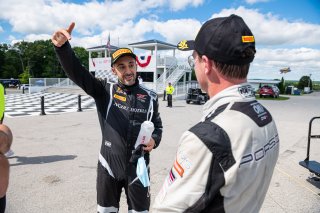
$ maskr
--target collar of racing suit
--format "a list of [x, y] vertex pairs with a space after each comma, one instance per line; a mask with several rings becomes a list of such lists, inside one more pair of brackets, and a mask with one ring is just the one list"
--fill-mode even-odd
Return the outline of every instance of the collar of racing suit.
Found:
[[203, 107], [203, 116], [201, 120], [202, 121], [210, 114], [212, 114], [218, 107], [227, 103], [233, 102], [238, 100], [247, 101], [251, 101], [255, 100], [254, 90], [249, 83], [244, 83], [236, 85], [227, 88], [221, 91], [207, 101]]
[[130, 92], [137, 88], [138, 88], [139, 83], [138, 79], [136, 79], [134, 84], [129, 86], [124, 84], [118, 80], [118, 84], [120, 88], [126, 92]]

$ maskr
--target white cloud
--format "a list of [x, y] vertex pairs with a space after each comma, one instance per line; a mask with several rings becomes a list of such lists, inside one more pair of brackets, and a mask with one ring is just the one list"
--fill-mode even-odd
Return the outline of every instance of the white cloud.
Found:
[[51, 35], [45, 34], [30, 34], [26, 36], [24, 40], [27, 41], [34, 42], [32, 41], [39, 40], [46, 40], [51, 39]]
[[[304, 75], [308, 75], [313, 72], [313, 79], [320, 79], [320, 51], [317, 49], [313, 49], [315, 45], [320, 45], [320, 25], [306, 23], [301, 21], [288, 21], [270, 13], [266, 14], [262, 14], [258, 10], [248, 9], [240, 6], [239, 8], [225, 9], [218, 13], [213, 14], [212, 18], [224, 16], [228, 16], [231, 14], [235, 14], [241, 16], [245, 21], [252, 31], [255, 37], [257, 50], [256, 58], [252, 64], [249, 74], [249, 78], [261, 78], [270, 79], [274, 78], [281, 79], [282, 75], [279, 70], [284, 67], [290, 67], [292, 71], [283, 76], [287, 79], [299, 79]], [[282, 48], [286, 46], [291, 48]]]
[[138, 15], [145, 13], [150, 9], [165, 3], [160, 1], [150, 0], [145, 1], [141, 0], [131, 1], [132, 0], [114, 1], [107, 0], [101, 4], [99, 1], [86, 2], [82, 4], [66, 3], [60, 1], [36, 0], [23, 1], [19, 0], [12, 0], [10, 1], [1, 2], [0, 7], [0, 19], [8, 20], [8, 22], [13, 26], [13, 31], [23, 33], [50, 33], [57, 29], [68, 26], [72, 21], [76, 22], [77, 28], [77, 32], [83, 35], [92, 35], [101, 32], [101, 29], [112, 29], [121, 24], [135, 18]]
[[[107, 32], [116, 32], [123, 41], [130, 37], [128, 31], [133, 32], [127, 27], [132, 27], [147, 32], [151, 30], [144, 30], [134, 25], [142, 25], [141, 20], [137, 20], [137, 23], [132, 22], [138, 15], [145, 14], [151, 17], [149, 20], [145, 18], [142, 22], [146, 23], [150, 21], [155, 23], [157, 27], [153, 27], [153, 31], [162, 35], [167, 41], [176, 42], [180, 39], [189, 38], [194, 38], [200, 26], [200, 22], [194, 19], [169, 20], [161, 22], [157, 21], [154, 14], [148, 14], [152, 9], [165, 7], [167, 3], [169, 7], [177, 9], [182, 9], [188, 6], [196, 7], [203, 4], [204, 0], [149, 0], [145, 1], [141, 0], [133, 1], [129, 0], [119, 1], [112, 1], [108, 0], [104, 2], [93, 1], [81, 4], [70, 3], [66, 3], [56, 0], [31, 0], [27, 1], [16, 0], [2, 1], [0, 5], [0, 19], [8, 20], [12, 26], [13, 31], [25, 34], [52, 34], [56, 29], [65, 28], [74, 20], [76, 24], [74, 32], [77, 36], [84, 37], [88, 37]], [[271, 14], [263, 14], [256, 10], [241, 7], [237, 8], [225, 9], [218, 13], [213, 14], [212, 17], [228, 16], [233, 13], [242, 16], [252, 30], [256, 38], [257, 45], [318, 45], [320, 44], [320, 25], [311, 24], [300, 21], [290, 22], [275, 15]], [[143, 39], [143, 33], [135, 33], [133, 34], [140, 34]], [[121, 33], [117, 31], [125, 30]], [[133, 10], [132, 8], [138, 8]]]
[[167, 39], [166, 40], [166, 41], [171, 43], [176, 44], [181, 40], [186, 39], [186, 40], [190, 40], [194, 39], [202, 24], [198, 21], [193, 19], [181, 19], [179, 20], [169, 20], [165, 22], [155, 22], [154, 25], [154, 31], [160, 34]]
[[[194, 39], [203, 23], [194, 18], [166, 20], [160, 19], [154, 11], [168, 8], [174, 11], [182, 10], [188, 7], [197, 7], [203, 4], [204, 0], [133, 0], [114, 1], [108, 0], [102, 1], [88, 1], [82, 4], [69, 3], [58, 0], [31, 0], [27, 1], [15, 0], [8, 1], [0, 0], [0, 20], [7, 20], [12, 27], [13, 31], [26, 35], [22, 40], [32, 41], [42, 39], [49, 39], [55, 30], [67, 27], [72, 20], [76, 22], [71, 45], [76, 46], [91, 47], [106, 44], [109, 32], [111, 36], [111, 44], [117, 46], [126, 46], [130, 43], [137, 42], [152, 38], [146, 36], [151, 34], [162, 35], [164, 41], [176, 45], [181, 39]], [[292, 71], [285, 76], [299, 79], [302, 74], [312, 72], [320, 79], [319, 50], [311, 48], [315, 45], [320, 45], [320, 25], [307, 23], [300, 20], [290, 21], [271, 13], [263, 14], [258, 10], [240, 7], [221, 10], [219, 13], [212, 14], [212, 18], [236, 14], [242, 16], [256, 37], [257, 54], [252, 66], [249, 76], [269, 78], [281, 78], [279, 71], [280, 67], [290, 66]], [[191, 53], [176, 51], [176, 54], [185, 57]], [[11, 42], [18, 41], [13, 33], [9, 38]], [[258, 1], [248, 0], [247, 3], [257, 3]], [[140, 19], [136, 17], [145, 17]]]
[[181, 10], [190, 5], [194, 6], [195, 7], [199, 6], [204, 3], [204, 0], [169, 0], [170, 8], [174, 11], [176, 11]]
[[4, 32], [3, 28], [0, 26], [0, 33]]
[[290, 67], [292, 72], [285, 74], [285, 78], [290, 79], [300, 79], [301, 76], [308, 75], [313, 72], [313, 77], [320, 80], [320, 60], [319, 62], [320, 54], [320, 50], [316, 49], [307, 48], [287, 49], [275, 49], [263, 48], [261, 49], [257, 49], [257, 53], [253, 63], [251, 69], [249, 76], [256, 78], [276, 78], [281, 79], [280, 69], [286, 67]]
[[320, 45], [320, 25], [306, 23], [301, 21], [290, 22], [285, 19], [282, 19], [277, 16], [270, 13], [266, 14], [261, 14], [258, 10], [248, 9], [240, 7], [236, 9], [225, 9], [218, 13], [213, 14], [212, 18], [224, 16], [228, 16], [231, 14], [235, 14], [241, 16], [245, 21], [252, 31], [256, 39], [257, 45], [305, 45], [309, 46], [314, 45]]
[[154, 14], [150, 13], [150, 10], [168, 7], [175, 11], [183, 9], [187, 7], [196, 7], [203, 4], [204, 0], [137, 0], [133, 1], [131, 0], [115, 1], [107, 0], [103, 2], [95, 1], [89, 1], [81, 4], [71, 3], [55, 0], [33, 0], [25, 1], [17, 0], [5, 1], [1, 0], [0, 9], [0, 19], [7, 20], [12, 26], [12, 31], [27, 34], [45, 33], [49, 34], [58, 29], [65, 28], [73, 21], [76, 23], [76, 32], [83, 36], [88, 36], [97, 34], [106, 29], [113, 30], [127, 22], [133, 20], [138, 16], [144, 15], [149, 15], [154, 18]]

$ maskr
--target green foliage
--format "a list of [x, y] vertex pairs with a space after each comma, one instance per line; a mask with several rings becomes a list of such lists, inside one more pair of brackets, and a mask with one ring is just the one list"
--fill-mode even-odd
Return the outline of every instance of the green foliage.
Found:
[[29, 73], [29, 67], [27, 67], [23, 73], [19, 74], [19, 79], [22, 84], [28, 84], [29, 82], [29, 78], [31, 78], [30, 74]]
[[320, 82], [318, 81], [314, 81], [312, 86], [312, 90], [316, 91], [320, 91]]
[[261, 97], [260, 99], [259, 95], [256, 95], [256, 99], [259, 100], [269, 100], [280, 101], [284, 101], [289, 99], [289, 97], [281, 96], [277, 97], [279, 98], [267, 97]]
[[87, 69], [89, 69], [89, 63], [88, 59], [89, 57], [89, 53], [84, 49], [86, 48], [80, 47], [74, 47], [73, 49], [75, 53], [75, 54], [79, 59], [84, 67]]
[[196, 70], [192, 69], [191, 80], [198, 80], [196, 78], [195, 71]]
[[[31, 76], [35, 78], [40, 78], [44, 77], [49, 78], [62, 78], [66, 77], [58, 60], [55, 53], [53, 45], [50, 40], [37, 40], [39, 41], [29, 42], [24, 41], [13, 44], [15, 45], [0, 44], [0, 78], [19, 78], [26, 84], [25, 79]], [[88, 52], [84, 48], [80, 47], [75, 47], [74, 50], [80, 61], [87, 69], [88, 67]]]
[[299, 81], [298, 86], [297, 84], [297, 88], [303, 90], [305, 86], [306, 87], [310, 87], [311, 91], [312, 89], [312, 81], [310, 77], [308, 76], [302, 76]]

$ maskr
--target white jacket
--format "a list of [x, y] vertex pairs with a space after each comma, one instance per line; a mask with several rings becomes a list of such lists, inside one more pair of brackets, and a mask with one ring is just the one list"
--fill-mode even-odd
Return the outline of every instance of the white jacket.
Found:
[[229, 87], [210, 99], [204, 106], [204, 115], [202, 120], [182, 135], [174, 163], [160, 191], [155, 200], [152, 212], [158, 213], [163, 212], [227, 212], [234, 213], [238, 212], [253, 213], [259, 212], [269, 186], [279, 152], [279, 139], [277, 129], [271, 115], [260, 103], [256, 101], [250, 85], [245, 84]]

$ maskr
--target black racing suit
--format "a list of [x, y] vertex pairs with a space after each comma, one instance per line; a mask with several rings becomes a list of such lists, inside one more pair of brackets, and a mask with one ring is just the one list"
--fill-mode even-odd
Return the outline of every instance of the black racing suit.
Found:
[[[155, 129], [152, 134], [152, 136], [158, 148], [162, 134], [162, 122], [158, 110], [158, 97], [155, 93], [139, 84], [137, 80], [133, 86], [126, 86], [120, 83], [113, 84], [105, 80], [97, 79], [82, 66], [71, 48], [69, 42], [66, 42], [61, 48], [55, 47], [58, 58], [64, 70], [70, 79], [73, 81], [95, 100], [102, 134], [102, 143], [99, 157], [97, 183], [97, 194], [98, 212], [118, 212], [120, 197], [123, 186], [127, 195], [129, 212], [131, 210], [140, 212], [149, 210], [150, 202], [148, 187], [143, 187], [142, 183], [136, 177], [136, 163], [131, 163], [130, 161], [136, 140], [140, 130], [141, 123], [147, 120], [151, 115], [151, 120], [154, 124]], [[144, 156], [147, 166], [149, 163], [149, 155], [147, 152]]]

